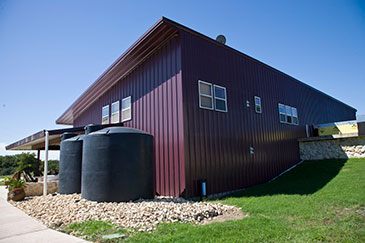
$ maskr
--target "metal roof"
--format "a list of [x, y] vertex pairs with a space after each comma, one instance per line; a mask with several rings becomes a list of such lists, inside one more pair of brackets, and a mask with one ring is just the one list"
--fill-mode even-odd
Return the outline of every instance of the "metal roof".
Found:
[[177, 34], [177, 29], [166, 23], [171, 22], [163, 17], [158, 21], [148, 30], [129, 48], [86, 90], [56, 121], [57, 124], [73, 125], [73, 120], [84, 111], [105, 92], [117, 82], [132, 71], [136, 66], [147, 58], [167, 40], [176, 34]]
[[[46, 136], [45, 132], [48, 131], [49, 135], [49, 150], [59, 150], [61, 141], [61, 135], [66, 132], [78, 134], [84, 134], [85, 128], [84, 126], [78, 127], [59, 129], [49, 130], [42, 130], [18, 141], [6, 146], [6, 150], [45, 150], [45, 136]], [[124, 126], [123, 123], [116, 123], [114, 124], [106, 124], [102, 125], [101, 124], [102, 128], [117, 126]]]
[[178, 34], [179, 30], [183, 30], [222, 47], [241, 55], [247, 57], [253, 61], [261, 64], [268, 68], [277, 72], [282, 75], [292, 78], [299, 83], [312, 89], [326, 96], [355, 110], [356, 109], [296, 79], [260, 61], [245, 54], [226, 45], [220, 43], [209, 37], [171, 20], [165, 17], [162, 17], [150, 28], [130, 47], [101, 75], [97, 79], [56, 121], [57, 124], [73, 125], [74, 120], [80, 115], [117, 82], [126, 76], [142, 62], [145, 60], [173, 36]]
[[[6, 145], [6, 150], [44, 150], [45, 146], [45, 134], [46, 130], [41, 130], [41, 131], [20, 140], [7, 146]], [[52, 150], [59, 150], [59, 148], [61, 140], [61, 135], [66, 132], [79, 133], [84, 133], [84, 127], [76, 127], [74, 128], [68, 128], [62, 129], [48, 130], [49, 134], [49, 149]]]

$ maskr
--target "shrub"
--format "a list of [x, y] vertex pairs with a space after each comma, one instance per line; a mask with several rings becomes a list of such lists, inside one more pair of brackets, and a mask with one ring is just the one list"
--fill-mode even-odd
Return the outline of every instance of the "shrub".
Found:
[[17, 161], [18, 166], [17, 171], [23, 171], [27, 173], [28, 174], [35, 173], [33, 172], [37, 169], [36, 168], [37, 159], [36, 159], [34, 154], [32, 153], [23, 153], [18, 156], [18, 163]]
[[0, 175], [8, 175], [13, 174], [18, 166], [17, 163], [18, 159], [18, 155], [7, 155], [5, 156], [0, 156]]
[[[59, 161], [57, 160], [49, 160], [48, 163], [48, 172], [49, 174], [52, 170], [53, 171], [57, 172], [58, 175], [59, 169]], [[44, 168], [44, 161], [40, 167], [40, 169], [43, 174]]]
[[8, 189], [10, 191], [16, 188], [21, 188], [26, 186], [26, 182], [25, 180], [21, 180], [11, 179], [11, 177], [7, 177], [4, 179], [4, 183]]

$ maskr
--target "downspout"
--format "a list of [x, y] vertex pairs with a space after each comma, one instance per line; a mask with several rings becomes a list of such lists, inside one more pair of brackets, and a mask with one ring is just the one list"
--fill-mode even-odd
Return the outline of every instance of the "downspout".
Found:
[[43, 195], [46, 196], [47, 194], [47, 180], [48, 164], [48, 155], [49, 139], [49, 133], [46, 129], [45, 132], [46, 136], [45, 143], [45, 155], [44, 170], [43, 191]]

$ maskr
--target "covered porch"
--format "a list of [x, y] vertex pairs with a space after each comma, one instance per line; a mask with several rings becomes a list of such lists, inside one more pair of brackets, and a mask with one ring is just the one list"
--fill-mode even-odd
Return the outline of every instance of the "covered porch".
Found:
[[[33, 151], [37, 151], [37, 160], [36, 169], [33, 176], [41, 176], [40, 165], [40, 155], [41, 151], [45, 151], [44, 172], [44, 184], [43, 194], [46, 196], [47, 188], [48, 154], [50, 150], [60, 150], [60, 146], [62, 139], [62, 134], [67, 133], [72, 133], [77, 135], [84, 134], [86, 129], [88, 126], [84, 127], [76, 127], [59, 129], [47, 130], [42, 130], [35, 133], [34, 134], [17, 141], [7, 146], [6, 145], [6, 150], [17, 151], [22, 151], [26, 150]], [[113, 124], [97, 125], [98, 129], [102, 129], [107, 127], [116, 126], [123, 126], [123, 123], [117, 123]]]
[[36, 177], [41, 175], [40, 169], [39, 171], [40, 165], [40, 155], [41, 151], [45, 151], [45, 157], [48, 161], [48, 150], [60, 150], [60, 145], [62, 138], [62, 133], [67, 133], [84, 134], [84, 127], [75, 127], [73, 128], [69, 128], [49, 130], [44, 130], [40, 131], [6, 146], [6, 150], [16, 151], [22, 150], [20, 151], [29, 150], [33, 150], [37, 151], [37, 164], [35, 174]]

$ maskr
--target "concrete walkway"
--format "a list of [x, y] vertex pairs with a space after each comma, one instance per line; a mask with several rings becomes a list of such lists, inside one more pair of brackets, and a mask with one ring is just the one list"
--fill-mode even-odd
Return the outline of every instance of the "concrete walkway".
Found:
[[48, 228], [36, 220], [27, 215], [20, 210], [13, 206], [7, 202], [7, 190], [4, 186], [0, 186], [0, 243], [10, 243], [14, 242], [19, 243], [19, 242], [36, 243], [77, 243], [86, 242], [86, 241]]

